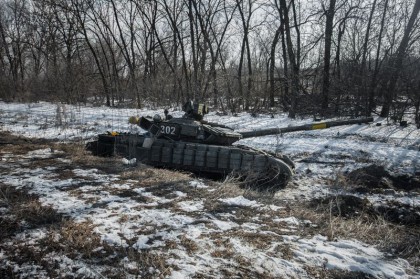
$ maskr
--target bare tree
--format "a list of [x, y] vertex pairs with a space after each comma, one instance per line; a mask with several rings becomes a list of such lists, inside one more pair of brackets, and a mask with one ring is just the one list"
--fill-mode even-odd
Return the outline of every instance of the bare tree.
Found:
[[385, 0], [380, 25], [380, 30], [378, 35], [377, 44], [376, 54], [374, 64], [375, 64], [373, 73], [370, 85], [369, 94], [368, 108], [371, 113], [374, 110], [375, 106], [375, 90], [377, 85], [378, 73], [379, 75], [380, 56], [383, 38], [383, 33], [385, 25], [385, 20], [387, 12], [389, 0]]
[[326, 21], [325, 30], [325, 37], [324, 56], [323, 79], [322, 93], [321, 114], [325, 115], [327, 113], [329, 105], [330, 76], [330, 70], [331, 48], [333, 32], [333, 20], [334, 20], [336, 0], [330, 0], [328, 10], [325, 10]]
[[[381, 97], [383, 102], [381, 115], [388, 116], [391, 108], [400, 112], [410, 107], [418, 110], [418, 100], [413, 90], [417, 85], [418, 53], [414, 52], [420, 37], [418, 17], [418, 0], [319, 0], [322, 8], [297, 0], [274, 0], [270, 3], [253, 0], [211, 0], [207, 1], [187, 0], [68, 0], [3, 0], [0, 4], [0, 97], [8, 99], [37, 99], [56, 100], [73, 103], [86, 101], [90, 96], [110, 106], [130, 102], [139, 108], [144, 102], [169, 105], [193, 98], [212, 103], [216, 107], [235, 112], [241, 109], [259, 109], [262, 105], [274, 107], [278, 96], [280, 109], [288, 112], [290, 117], [320, 111], [325, 117], [328, 113], [357, 115], [371, 113]], [[321, 96], [320, 107], [315, 100]]]
[[292, 40], [289, 16], [289, 9], [287, 5], [285, 0], [280, 0], [279, 5], [281, 13], [282, 18], [284, 22], [284, 26], [286, 35], [285, 38], [287, 47], [288, 59], [290, 63], [291, 69], [290, 76], [291, 74], [290, 80], [290, 84], [289, 88], [291, 88], [290, 100], [289, 118], [296, 118], [297, 101], [299, 92], [299, 65], [297, 61], [295, 52]]
[[382, 117], [388, 117], [392, 101], [395, 94], [394, 92], [400, 73], [403, 64], [403, 60], [406, 54], [406, 51], [409, 44], [410, 39], [410, 35], [413, 29], [416, 20], [420, 10], [420, 0], [416, 0], [415, 4], [412, 10], [410, 18], [404, 31], [403, 37], [398, 48], [395, 58], [393, 58], [392, 63], [392, 69], [386, 89], [382, 109], [380, 115]]
[[[243, 31], [243, 40], [242, 40], [240, 56], [238, 71], [239, 89], [241, 98], [245, 100], [244, 108], [248, 111], [250, 104], [250, 97], [252, 89], [253, 84], [252, 75], [252, 63], [251, 56], [249, 39], [250, 25], [251, 18], [254, 11], [254, 0], [247, 0], [246, 2], [243, 0], [236, 0], [237, 5], [241, 20]], [[248, 70], [247, 87], [246, 94], [243, 93], [242, 78], [242, 73], [244, 58], [245, 50], [246, 50]]]
[[28, 42], [28, 29], [29, 15], [29, 11], [27, 5], [27, 1], [23, 0], [14, 0], [12, 1], [7, 1], [0, 9], [3, 14], [0, 18], [0, 34], [4, 52], [5, 52], [10, 75], [12, 79], [12, 84], [9, 97], [13, 100], [17, 98], [22, 98], [25, 91], [25, 53], [28, 48], [27, 40]]

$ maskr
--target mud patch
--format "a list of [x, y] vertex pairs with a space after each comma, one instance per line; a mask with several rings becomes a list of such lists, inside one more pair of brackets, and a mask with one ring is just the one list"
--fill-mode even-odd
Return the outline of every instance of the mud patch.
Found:
[[354, 191], [360, 193], [383, 193], [386, 189], [390, 189], [402, 191], [413, 191], [420, 192], [420, 176], [416, 174], [411, 176], [406, 174], [405, 175], [395, 176], [391, 175], [383, 166], [373, 165], [369, 165], [369, 166], [358, 169], [346, 174], [346, 178], [347, 178], [351, 185], [355, 186]]
[[371, 203], [367, 199], [363, 199], [355, 196], [349, 195], [345, 195], [341, 196], [332, 196], [324, 198], [319, 199], [315, 199], [310, 202], [310, 206], [318, 210], [324, 211], [328, 211], [334, 216], [339, 216], [347, 218], [352, 218], [357, 217], [365, 213], [371, 215], [373, 211], [373, 207]]
[[305, 269], [311, 277], [312, 278], [338, 279], [374, 279], [375, 277], [371, 275], [361, 272], [349, 271], [328, 269], [324, 268], [316, 267], [306, 267]]
[[384, 219], [393, 223], [406, 225], [411, 226], [420, 226], [420, 208], [394, 202], [388, 206], [382, 206], [375, 207], [375, 211], [382, 216]]
[[380, 217], [387, 221], [395, 224], [418, 227], [420, 224], [420, 208], [400, 203], [395, 201], [380, 205], [375, 205], [366, 199], [350, 195], [343, 195], [341, 196], [333, 196], [320, 199], [315, 199], [310, 202], [310, 206], [317, 211], [324, 212], [328, 212], [333, 216], [338, 217], [342, 217], [346, 219], [357, 218], [361, 216], [366, 217], [367, 220]]

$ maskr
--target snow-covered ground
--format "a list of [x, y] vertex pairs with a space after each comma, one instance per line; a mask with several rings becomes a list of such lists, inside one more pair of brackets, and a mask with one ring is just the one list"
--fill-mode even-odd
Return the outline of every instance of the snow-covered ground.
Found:
[[[43, 206], [50, 206], [59, 213], [79, 224], [90, 223], [94, 234], [100, 237], [100, 243], [93, 248], [95, 255], [102, 253], [117, 263], [127, 277], [135, 277], [130, 270], [138, 269], [139, 262], [129, 257], [118, 257], [105, 253], [108, 246], [154, 254], [162, 260], [161, 265], [150, 264], [145, 271], [151, 278], [240, 277], [242, 273], [252, 277], [283, 278], [305, 278], [322, 277], [324, 270], [340, 270], [371, 275], [377, 278], [420, 278], [419, 269], [405, 260], [357, 239], [330, 238], [316, 230], [320, 225], [293, 215], [290, 210], [296, 203], [345, 194], [368, 200], [373, 205], [402, 204], [412, 207], [419, 215], [420, 201], [419, 192], [397, 189], [375, 193], [356, 193], [339, 186], [339, 176], [373, 164], [383, 166], [393, 175], [420, 175], [420, 130], [411, 124], [405, 128], [394, 125], [387, 125], [386, 120], [377, 118], [372, 124], [343, 126], [324, 130], [300, 132], [242, 140], [237, 143], [286, 154], [296, 163], [296, 175], [288, 187], [267, 200], [246, 192], [226, 190], [228, 184], [208, 181], [169, 171], [154, 170], [148, 175], [141, 176], [143, 180], [132, 179], [125, 173], [110, 173], [102, 169], [78, 165], [62, 151], [46, 147], [29, 151], [23, 154], [16, 154], [5, 146], [0, 153], [0, 184], [37, 195]], [[43, 103], [20, 104], [0, 102], [0, 131], [9, 131], [16, 135], [34, 138], [50, 139], [56, 142], [85, 142], [106, 131], [143, 132], [140, 128], [127, 123], [129, 116], [163, 114], [161, 110], [114, 109], [103, 107], [81, 107]], [[40, 263], [16, 261], [16, 253], [29, 245], [41, 250], [43, 241], [56, 237], [59, 243], [62, 236], [53, 234], [48, 227], [30, 228], [1, 241], [0, 247], [0, 265], [18, 276], [46, 278], [52, 274]], [[109, 266], [79, 257], [70, 257], [62, 250], [55, 250], [43, 255], [43, 260], [55, 263], [56, 272], [71, 277], [104, 278]], [[225, 116], [211, 112], [205, 120], [221, 123], [240, 131], [311, 123], [311, 119], [292, 120], [283, 115], [253, 117], [246, 113]], [[163, 186], [153, 184], [153, 178], [161, 172], [167, 173], [166, 181]], [[0, 216], [7, 216], [9, 208], [0, 204]], [[182, 116], [182, 111], [171, 111], [172, 116]], [[136, 172], [135, 168], [127, 166], [127, 172]], [[124, 161], [118, 161], [119, 167], [124, 165]], [[37, 164], [42, 161], [52, 164]]]

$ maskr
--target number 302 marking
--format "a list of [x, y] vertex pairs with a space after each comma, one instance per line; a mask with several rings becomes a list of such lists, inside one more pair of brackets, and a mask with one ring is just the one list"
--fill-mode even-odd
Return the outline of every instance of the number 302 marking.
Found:
[[163, 126], [162, 124], [161, 129], [161, 133], [169, 135], [176, 135], [175, 131], [175, 127], [171, 126]]

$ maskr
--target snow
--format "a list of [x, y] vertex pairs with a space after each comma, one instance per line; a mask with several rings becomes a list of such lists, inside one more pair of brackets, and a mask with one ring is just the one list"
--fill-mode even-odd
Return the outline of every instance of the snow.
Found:
[[277, 218], [272, 220], [275, 222], [284, 222], [288, 224], [288, 225], [297, 226], [301, 224], [301, 222], [296, 218], [292, 216], [291, 217], [283, 218]]
[[[220, 189], [203, 179], [193, 178], [173, 186], [173, 191], [167, 195], [157, 193], [137, 181], [125, 179], [119, 175], [106, 173], [96, 168], [67, 168], [71, 175], [60, 178], [61, 165], [67, 166], [73, 163], [70, 159], [58, 157], [63, 154], [51, 147], [30, 151], [25, 154], [0, 153], [0, 183], [36, 194], [43, 205], [50, 205], [60, 214], [77, 222], [91, 222], [103, 245], [92, 249], [96, 252], [103, 251], [106, 245], [155, 253], [163, 258], [169, 272], [164, 278], [186, 278], [204, 275], [218, 278], [225, 277], [221, 270], [238, 271], [238, 258], [250, 263], [244, 267], [261, 276], [292, 278], [311, 278], [305, 267], [358, 271], [380, 278], [419, 278], [420, 273], [405, 260], [397, 257], [390, 258], [375, 247], [354, 239], [335, 239], [331, 241], [321, 235], [310, 236], [298, 235], [303, 225], [311, 225], [310, 221], [300, 219], [288, 213], [288, 205], [339, 193], [346, 193], [346, 189], [327, 187], [330, 177], [375, 163], [383, 165], [394, 174], [420, 172], [420, 131], [412, 125], [405, 128], [387, 124], [385, 119], [376, 118], [373, 124], [343, 126], [317, 131], [309, 131], [241, 140], [237, 143], [273, 152], [282, 152], [296, 162], [296, 175], [285, 191], [278, 191], [270, 202], [252, 198], [244, 193], [221, 195], [211, 201], [193, 195], [196, 189], [216, 196]], [[1, 130], [24, 136], [69, 142], [74, 141], [86, 142], [100, 133], [111, 131], [143, 132], [140, 128], [128, 123], [128, 118], [133, 115], [155, 115], [154, 109], [122, 109], [60, 105], [66, 108], [57, 115], [57, 105], [44, 102], [34, 104], [0, 103]], [[48, 276], [42, 266], [22, 264], [10, 260], [11, 254], [3, 247], [36, 246], [49, 235], [45, 229], [34, 229], [17, 234], [3, 243], [0, 252], [0, 264], [9, 267], [25, 278]], [[224, 124], [240, 131], [307, 124], [311, 119], [290, 120], [285, 114], [253, 117], [246, 113], [220, 116], [213, 112], [208, 115], [207, 120]], [[56, 263], [62, 273], [72, 277], [101, 277], [103, 267], [81, 259], [72, 259], [54, 250], [44, 258]], [[420, 207], [420, 195], [396, 190], [393, 194], [356, 194], [361, 198], [366, 198], [375, 205], [393, 202], [415, 207]], [[31, 160], [44, 158], [55, 159], [58, 165], [34, 167]], [[261, 249], [254, 242], [253, 234], [270, 238]], [[135, 269], [136, 263], [124, 257], [121, 264], [128, 269]], [[288, 246], [292, 252], [289, 258], [277, 250]], [[121, 159], [120, 164], [135, 165], [135, 160]], [[211, 207], [220, 204], [229, 208], [222, 212]], [[8, 210], [0, 205], [0, 215], [7, 216]], [[157, 275], [165, 270], [150, 269], [148, 273]], [[249, 211], [249, 216], [239, 216], [239, 211]], [[56, 120], [59, 115], [64, 124], [57, 126]], [[172, 111], [173, 116], [182, 116], [182, 111]], [[275, 223], [275, 228], [270, 228], [264, 220]], [[133, 194], [121, 195], [122, 190]], [[174, 243], [174, 247], [167, 248], [168, 243]], [[245, 237], [247, 233], [251, 235], [250, 240]], [[190, 243], [192, 249], [182, 243]]]
[[302, 239], [297, 236], [285, 236], [283, 240], [291, 246], [294, 251], [296, 259], [302, 262], [309, 263], [315, 266], [323, 266], [329, 269], [343, 269], [351, 271], [357, 271], [372, 275], [378, 278], [412, 278], [404, 272], [410, 265], [403, 259], [385, 260], [385, 255], [373, 247], [364, 244], [355, 240], [344, 240], [328, 241], [327, 237], [318, 235], [310, 239]]
[[127, 158], [122, 158], [122, 163], [125, 165], [136, 165], [136, 158], [134, 158], [130, 160], [126, 159]]
[[0, 260], [3, 259], [7, 258], [6, 257], [4, 254], [4, 251], [2, 250], [0, 250]]
[[235, 206], [242, 206], [257, 207], [258, 205], [256, 201], [252, 201], [243, 197], [244, 196], [238, 196], [238, 197], [223, 199], [218, 199], [228, 205]]
[[183, 211], [189, 212], [200, 211], [204, 209], [204, 206], [203, 201], [182, 201], [184, 202], [179, 202], [178, 205]]
[[195, 181], [190, 181], [189, 184], [191, 187], [198, 189], [204, 189], [209, 187], [202, 182], [203, 181], [197, 180], [193, 180]]
[[238, 226], [239, 225], [233, 222], [224, 221], [220, 220], [212, 220], [212, 221], [220, 230], [224, 231], [231, 230], [233, 228]]

